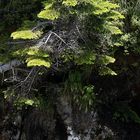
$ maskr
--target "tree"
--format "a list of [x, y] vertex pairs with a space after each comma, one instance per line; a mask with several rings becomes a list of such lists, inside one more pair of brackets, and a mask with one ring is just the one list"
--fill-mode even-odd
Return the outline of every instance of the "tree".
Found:
[[[56, 111], [64, 122], [64, 126], [71, 129], [70, 131], [75, 133], [75, 135], [82, 137], [84, 132], [82, 131], [80, 136], [73, 125], [72, 112], [71, 110], [77, 111], [78, 116], [83, 111], [87, 113], [86, 119], [88, 118], [87, 115], [90, 111], [89, 119], [91, 116], [92, 109], [98, 108], [100, 102], [105, 102], [102, 100], [98, 100], [97, 92], [96, 84], [93, 79], [96, 75], [101, 78], [107, 76], [115, 77], [117, 74], [116, 66], [114, 64], [116, 55], [121, 46], [131, 50], [131, 47], [125, 46], [129, 41], [129, 37], [131, 38], [133, 33], [129, 36], [130, 29], [128, 25], [124, 28], [123, 23], [131, 23], [127, 16], [124, 12], [116, 1], [100, 0], [49, 0], [45, 1], [41, 0], [31, 0], [27, 6], [25, 1], [15, 1], [12, 3], [14, 9], [18, 4], [20, 6], [15, 9], [18, 11], [16, 15], [10, 14], [8, 18], [1, 23], [0, 30], [3, 34], [2, 39], [3, 40], [2, 51], [6, 52], [6, 58], [2, 56], [1, 62], [7, 64], [2, 64], [0, 67], [2, 73], [6, 73], [11, 76], [4, 78], [5, 82], [10, 83], [6, 88], [4, 87], [2, 91], [6, 100], [20, 112], [24, 112], [31, 106], [37, 108], [47, 108], [47, 113], [34, 113], [33, 117], [31, 111], [28, 119], [38, 117], [38, 114], [46, 115], [51, 123], [50, 126], [42, 126], [42, 131], [46, 134], [46, 130], [49, 130], [51, 140], [55, 127], [55, 121], [59, 118], [55, 117], [54, 118]], [[135, 116], [137, 124], [140, 118], [129, 108], [124, 107], [131, 115], [130, 120]], [[136, 44], [139, 44], [138, 37], [139, 29], [135, 29], [137, 36]], [[93, 127], [87, 123], [84, 128], [89, 130]], [[14, 22], [15, 23], [14, 27], [14, 31], [8, 28]], [[9, 7], [8, 3], [2, 3], [1, 7]], [[3, 42], [7, 42], [12, 46], [7, 48]], [[37, 135], [43, 137], [41, 130], [40, 129]], [[30, 139], [30, 130], [26, 134], [28, 139]], [[33, 124], [32, 128], [34, 133], [37, 131]], [[35, 123], [39, 123], [39, 127], [41, 127], [40, 121], [36, 121]], [[70, 117], [64, 117], [66, 112]], [[89, 123], [93, 124], [92, 120], [88, 119]], [[7, 36], [10, 34], [14, 41]], [[44, 115], [40, 117], [44, 122]], [[19, 7], [24, 4], [23, 9]], [[89, 134], [90, 139], [94, 138]], [[10, 21], [8, 26], [6, 21]], [[136, 43], [131, 42], [132, 46]], [[43, 7], [41, 7], [41, 3], [43, 3]], [[12, 9], [10, 6], [10, 10], [12, 13]], [[20, 18], [22, 14], [24, 18]], [[10, 74], [10, 70], [12, 71], [12, 75]], [[126, 117], [128, 113], [123, 115]], [[138, 16], [135, 11], [135, 16]], [[15, 20], [10, 20], [11, 17]], [[73, 107], [78, 107], [77, 110]], [[2, 19], [5, 18], [3, 14]], [[114, 94], [113, 99], [116, 97]]]
[[[45, 20], [41, 22], [36, 23], [33, 21], [24, 22], [23, 26], [17, 31], [12, 33], [11, 36], [14, 39], [22, 39], [26, 40], [31, 39], [37, 40], [37, 42], [30, 47], [22, 50], [18, 49], [14, 54], [22, 56], [29, 67], [38, 66], [44, 66], [48, 68], [55, 67], [59, 69], [63, 68], [67, 64], [73, 63], [74, 67], [78, 66], [78, 71], [81, 69], [93, 69], [93, 67], [102, 75], [110, 74], [115, 75], [117, 74], [106, 65], [116, 62], [113, 56], [115, 48], [114, 47], [119, 44], [116, 39], [120, 39], [122, 32], [117, 25], [124, 16], [116, 10], [119, 6], [110, 2], [105, 0], [103, 1], [67, 1], [50, 1], [44, 2], [44, 8], [38, 15], [38, 17]], [[53, 27], [46, 33], [42, 39], [38, 41], [38, 40], [42, 36], [44, 29], [49, 23]], [[85, 70], [83, 74], [90, 72]], [[92, 104], [88, 102], [89, 99], [87, 99], [88, 104]], [[83, 90], [82, 86], [80, 90]]]

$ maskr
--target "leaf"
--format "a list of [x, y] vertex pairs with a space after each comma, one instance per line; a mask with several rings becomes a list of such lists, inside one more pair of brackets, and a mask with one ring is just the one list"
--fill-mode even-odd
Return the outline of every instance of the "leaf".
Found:
[[124, 15], [123, 16], [120, 12], [113, 10], [112, 10], [110, 14], [107, 18], [108, 19], [118, 20], [119, 19], [124, 19], [125, 18]]
[[26, 60], [27, 64], [28, 67], [37, 66], [44, 66], [49, 68], [51, 66], [50, 62], [43, 60], [45, 59], [35, 58], [29, 58]]
[[33, 47], [29, 49], [27, 53], [28, 55], [33, 56], [42, 57], [46, 58], [50, 56], [45, 52], [44, 51], [39, 49], [40, 48], [34, 47]]
[[110, 34], [115, 34], [115, 35], [124, 33], [116, 26], [114, 25], [107, 25], [104, 27], [112, 33]]
[[105, 55], [106, 62], [107, 60], [108, 62], [109, 63], [114, 63], [115, 62], [115, 58]]
[[76, 1], [78, 0], [65, 0], [61, 3], [64, 4], [66, 6], [76, 6], [78, 2]]
[[114, 63], [115, 62], [115, 58], [112, 57], [107, 55], [102, 55], [99, 59], [99, 63], [101, 64], [108, 65], [110, 63]]
[[29, 99], [28, 98], [25, 102], [26, 105], [28, 105], [32, 106], [34, 103], [34, 101]]
[[11, 36], [13, 39], [38, 39], [39, 37], [42, 33], [39, 31], [33, 32], [30, 30], [24, 30], [22, 31], [17, 31], [12, 33]]
[[116, 42], [112, 45], [117, 46], [122, 46], [123, 45], [122, 42]]
[[99, 71], [99, 75], [103, 75], [101, 76], [108, 75], [117, 75], [117, 73], [112, 70], [108, 67], [101, 67]]
[[101, 15], [105, 13], [107, 13], [111, 11], [111, 9], [115, 9], [119, 7], [117, 4], [114, 4], [108, 1], [103, 1], [97, 0], [99, 1], [92, 2], [95, 8], [95, 11], [92, 12], [97, 15]]
[[45, 8], [43, 9], [47, 9], [46, 10], [50, 8], [52, 8], [53, 4], [53, 2], [50, 3], [49, 1], [45, 2], [44, 3]]
[[84, 52], [86, 53], [82, 54], [76, 58], [75, 62], [79, 65], [88, 64], [86, 65], [94, 64], [96, 58], [96, 54], [95, 54], [92, 52]]
[[60, 14], [59, 12], [53, 9], [46, 9], [42, 11], [38, 14], [39, 19], [40, 18], [51, 20], [54, 20], [59, 18]]

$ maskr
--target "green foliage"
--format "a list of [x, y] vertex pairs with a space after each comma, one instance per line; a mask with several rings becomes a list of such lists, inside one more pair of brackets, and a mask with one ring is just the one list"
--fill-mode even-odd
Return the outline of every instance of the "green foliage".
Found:
[[86, 52], [84, 52], [79, 55], [75, 56], [75, 63], [78, 65], [84, 65], [85, 64], [90, 65], [95, 63], [96, 58], [96, 54], [95, 54], [92, 52], [84, 51]]
[[96, 10], [95, 9], [94, 14], [98, 15], [102, 15], [102, 14], [110, 12], [112, 9], [115, 9], [119, 7], [117, 4], [114, 4], [108, 1], [96, 0], [94, 3], [94, 0], [92, 4], [95, 6]]
[[84, 108], [86, 112], [87, 111], [89, 110], [87, 109], [91, 109], [89, 108], [94, 107], [96, 100], [94, 89], [94, 86], [92, 85], [87, 85], [89, 86], [84, 86], [82, 92], [82, 96], [77, 97], [76, 99], [77, 103], [80, 103], [80, 108]]
[[115, 58], [114, 58], [110, 56], [105, 55], [101, 55], [99, 59], [99, 63], [102, 64], [107, 65], [111, 63], [114, 63], [115, 62]]
[[[120, 54], [126, 53], [131, 55], [140, 54], [140, 13], [138, 8], [140, 4], [138, 0], [134, 1], [128, 1], [127, 4], [123, 1], [115, 0], [45, 0], [32, 0], [28, 1], [20, 0], [13, 0], [9, 3], [0, 5], [0, 9], [7, 9], [0, 16], [1, 21], [0, 26], [0, 62], [5, 62], [14, 58], [22, 61], [29, 67], [41, 67], [43, 66], [47, 68], [54, 66], [55, 72], [50, 69], [50, 73], [65, 72], [65, 68], [67, 73], [62, 79], [64, 78], [62, 92], [71, 99], [71, 103], [75, 104], [81, 109], [87, 111], [97, 105], [97, 97], [101, 95], [96, 96], [95, 86], [93, 81], [94, 77], [109, 75], [113, 77], [117, 75], [115, 68], [115, 61], [117, 64], [117, 69], [124, 69], [126, 73], [130, 66], [123, 66], [120, 65], [122, 59]], [[9, 101], [14, 100], [14, 105], [18, 108], [22, 109], [23, 106], [32, 106], [36, 107], [43, 106], [53, 106], [57, 98], [56, 94], [51, 94], [47, 95], [43, 93], [38, 93], [34, 96], [30, 91], [30, 98], [25, 97], [11, 89], [11, 84], [6, 90], [3, 90], [5, 100]], [[125, 122], [134, 122], [140, 124], [140, 118], [137, 113], [133, 110], [125, 103], [125, 105], [120, 105], [119, 107], [115, 107], [114, 119]], [[44, 37], [49, 30], [59, 35], [52, 34], [49, 41], [43, 42], [45, 46], [37, 47], [39, 40]], [[17, 41], [21, 39], [26, 42], [26, 45], [22, 44], [8, 46], [7, 42], [11, 41], [10, 34], [13, 39]], [[50, 23], [47, 21], [51, 21], [53, 27], [49, 27], [47, 23], [44, 28], [38, 28], [38, 23], [43, 22]], [[47, 48], [50, 42], [54, 50], [50, 54], [40, 48]], [[132, 64], [135, 68], [139, 68], [139, 62], [135, 60], [136, 62]], [[46, 72], [39, 72], [37, 76], [42, 76]], [[37, 44], [32, 43], [28, 44], [29, 40], [36, 41]], [[116, 99], [118, 95], [112, 95]], [[43, 3], [44, 8], [40, 5]], [[44, 83], [49, 81], [43, 81]], [[21, 76], [23, 79], [26, 78]]]
[[38, 14], [39, 19], [40, 18], [52, 20], [54, 20], [58, 18], [60, 14], [60, 13], [53, 9], [46, 9], [42, 11]]
[[17, 98], [14, 102], [14, 106], [18, 109], [16, 110], [22, 110], [23, 107], [29, 107], [27, 106], [38, 107], [40, 105], [40, 101], [36, 98], [28, 99], [30, 98], [24, 97], [19, 97], [21, 98]]
[[15, 102], [15, 105], [18, 106], [28, 105], [33, 106], [34, 102], [33, 100], [25, 98], [19, 98], [21, 99], [17, 99], [19, 100]]
[[22, 110], [23, 105], [25, 107], [30, 106], [34, 106], [35, 107], [39, 106], [40, 102], [38, 99], [39, 98], [34, 97], [30, 98], [22, 96], [17, 96], [17, 94], [14, 89], [11, 88], [13, 87], [8, 87], [6, 90], [2, 91], [3, 96], [4, 94], [4, 99], [9, 102], [11, 102], [12, 99], [13, 106], [17, 108], [18, 110]]
[[77, 71], [75, 72], [71, 72], [69, 73], [69, 77], [65, 83], [65, 87], [63, 93], [71, 97], [79, 107], [81, 109], [85, 109], [83, 110], [87, 111], [93, 107], [94, 107], [94, 106], [96, 102], [96, 98], [94, 90], [94, 86], [89, 84], [90, 85], [85, 85], [83, 81], [82, 82], [83, 78], [82, 74], [81, 74]]
[[[75, 15], [72, 16], [74, 16], [76, 15], [79, 21], [82, 23], [82, 20], [87, 20], [85, 19], [92, 15], [95, 20], [95, 21], [93, 21], [89, 19], [89, 22], [93, 22], [93, 24], [96, 23], [96, 17], [97, 18], [98, 18], [102, 21], [99, 25], [95, 24], [94, 26], [98, 29], [98, 28], [99, 26], [99, 30], [97, 32], [97, 33], [101, 33], [102, 32], [103, 34], [110, 33], [113, 35], [123, 34], [122, 33], [122, 31], [116, 25], [113, 21], [118, 21], [123, 18], [124, 18], [122, 14], [115, 10], [119, 7], [118, 5], [105, 0], [101, 1], [100, 0], [96, 1], [88, 0], [90, 1], [80, 1], [74, 0], [70, 1], [68, 0], [60, 1], [50, 0], [44, 2], [44, 8], [38, 15], [39, 19], [40, 18], [51, 20], [56, 20], [59, 18], [66, 20], [69, 20], [69, 16], [70, 16], [72, 11], [74, 11]], [[95, 53], [93, 47], [90, 47], [89, 45], [89, 51], [87, 51], [83, 50], [83, 53], [78, 56], [80, 57], [78, 57], [73, 56], [75, 54], [72, 54], [72, 59], [74, 57], [74, 61], [79, 65], [89, 64], [90, 65], [94, 64], [95, 58], [96, 60], [97, 54], [95, 50]], [[21, 31], [13, 32], [11, 36], [15, 39], [36, 39], [41, 36], [41, 32], [39, 31], [34, 32], [30, 30], [25, 30]], [[37, 60], [41, 62], [41, 60], [37, 58], [31, 62], [33, 65], [33, 62], [37, 62]], [[94, 25], [90, 25], [90, 32], [95, 32], [91, 29], [93, 28], [92, 26]], [[89, 25], [86, 25], [88, 23], [85, 23], [84, 28], [87, 29], [85, 28]], [[85, 7], [84, 9], [79, 8], [82, 6], [86, 6]], [[28, 24], [28, 22], [25, 22], [26, 28]], [[111, 63], [114, 62], [113, 57]], [[102, 57], [102, 55], [100, 59], [104, 59]], [[69, 9], [68, 7], [73, 7]], [[25, 29], [24, 26], [23, 29]], [[30, 64], [29, 62], [28, 66]], [[89, 10], [86, 9], [88, 8]], [[63, 54], [66, 55], [68, 54]], [[48, 65], [47, 63], [46, 66]]]
[[[40, 11], [41, 7], [41, 0], [31, 0], [27, 2], [26, 0], [10, 0], [9, 2], [6, 0], [0, 2], [0, 23], [0, 61], [3, 63], [5, 63], [11, 60], [12, 59], [14, 59], [12, 55], [13, 51], [15, 51], [16, 46], [8, 43], [12, 41], [9, 35], [13, 32], [14, 32], [22, 26], [23, 23], [25, 28], [20, 30], [29, 30], [29, 28], [31, 29], [36, 23], [36, 21], [33, 21], [35, 18], [36, 20], [36, 14]], [[28, 21], [32, 19], [32, 21]], [[22, 48], [21, 46], [20, 44], [20, 48]]]
[[49, 54], [44, 51], [40, 49], [36, 46], [33, 47], [22, 49], [19, 50], [14, 52], [13, 55], [13, 56], [17, 56], [15, 57], [19, 56], [19, 58], [25, 59], [25, 63], [26, 62], [28, 67], [39, 66], [44, 66], [48, 68], [52, 67], [51, 66], [51, 62], [49, 58]]
[[115, 113], [114, 112], [113, 119], [116, 120], [124, 122], [128, 122], [132, 121], [136, 123], [140, 124], [140, 118], [136, 112], [132, 110], [129, 106], [125, 105], [121, 105], [123, 106], [118, 106]]
[[[72, 31], [76, 32], [78, 37], [73, 37], [74, 42], [76, 42], [78, 47], [74, 51], [69, 48], [72, 48], [74, 44], [70, 45], [66, 43], [71, 39], [73, 35], [66, 37], [58, 38], [66, 45], [61, 54], [52, 53], [49, 54], [37, 47], [39, 46], [31, 47], [35, 45], [29, 45], [29, 48], [18, 48], [18, 50], [13, 52], [13, 57], [20, 59], [27, 64], [28, 67], [39, 67], [44, 66], [49, 68], [58, 61], [62, 62], [62, 67], [65, 67], [65, 64], [73, 63], [76, 68], [80, 69], [75, 71], [75, 67], [72, 72], [69, 72], [69, 76], [67, 80], [66, 78], [64, 93], [68, 93], [75, 102], [82, 108], [88, 109], [94, 106], [96, 100], [95, 95], [94, 86], [87, 82], [87, 83], [84, 82], [86, 75], [89, 71], [87, 70], [92, 70], [96, 69], [100, 75], [117, 75], [108, 65], [115, 62], [114, 53], [116, 49], [115, 47], [121, 45], [118, 43], [123, 43], [120, 40], [123, 33], [121, 29], [122, 29], [122, 25], [120, 22], [124, 17], [120, 11], [119, 13], [119, 5], [110, 1], [106, 0], [48, 0], [44, 1], [40, 0], [39, 3], [43, 2], [44, 8], [40, 11], [38, 11], [37, 17], [33, 18], [29, 18], [33, 21], [29, 21], [28, 19], [21, 20], [24, 22], [23, 23], [18, 30], [12, 33], [11, 36], [14, 39], [25, 39], [23, 40], [30, 39], [32, 40], [41, 38], [44, 32], [48, 32], [48, 29], [37, 28], [37, 20], [42, 21], [53, 21], [53, 31], [58, 33], [63, 32], [67, 34]], [[26, 103], [32, 104], [29, 99]], [[53, 49], [62, 48], [57, 46], [57, 47]], [[82, 69], [82, 73], [78, 72]], [[48, 46], [47, 42], [45, 45]]]
[[103, 75], [101, 76], [108, 75], [117, 75], [117, 73], [107, 66], [108, 64], [113, 63], [115, 62], [115, 58], [112, 57], [107, 55], [102, 55], [98, 58], [97, 63], [98, 64], [100, 65], [99, 71], [99, 75]]
[[122, 39], [123, 44], [122, 47], [123, 45], [125, 49], [124, 51], [129, 53], [130, 55], [132, 52], [136, 54], [136, 55], [140, 53], [139, 45], [140, 43], [139, 39], [140, 29], [139, 31], [140, 27], [139, 21], [140, 17], [140, 13], [139, 15], [140, 11], [139, 10], [140, 4], [139, 0], [130, 1], [124, 2], [125, 1], [119, 2], [118, 0], [114, 0], [119, 3], [120, 3], [121, 10], [125, 17], [123, 29], [124, 33], [124, 35]]
[[34, 56], [39, 57], [48, 58], [49, 56], [46, 52], [38, 48], [37, 49], [37, 45], [36, 47], [31, 47], [31, 48], [27, 50], [27, 54], [30, 56]]
[[75, 6], [79, 3], [78, 2], [77, 0], [63, 0], [62, 4], [64, 4], [66, 6]]
[[30, 30], [25, 30], [23, 31], [17, 31], [12, 33], [11, 36], [12, 37], [14, 38], [12, 39], [38, 39], [40, 37], [41, 33], [40, 31], [33, 32]]
[[112, 9], [111, 13], [107, 18], [107, 19], [111, 19], [115, 20], [124, 19], [125, 18], [124, 15], [123, 16], [120, 12], [113, 10]]
[[16, 97], [15, 96], [15, 91], [13, 89], [12, 91], [10, 87], [8, 87], [8, 88], [2, 91], [3, 95], [4, 95], [4, 99], [6, 99], [8, 101], [12, 98]]
[[[106, 75], [118, 75], [107, 65], [115, 62], [115, 58], [113, 58], [113, 54], [115, 49], [113, 48], [115, 43], [120, 39], [122, 33], [121, 28], [120, 22], [124, 17], [117, 9], [120, 7], [115, 3], [105, 0], [59, 0], [61, 1], [53, 0], [49, 0], [47, 1], [43, 1], [44, 8], [36, 16], [42, 20], [51, 20], [55, 21], [57, 25], [55, 25], [54, 29], [66, 31], [69, 30], [69, 25], [75, 23], [79, 30], [79, 38], [76, 40], [78, 44], [80, 49], [77, 48], [77, 53], [70, 50], [66, 47], [64, 52], [62, 54], [58, 54], [58, 59], [62, 61], [62, 63], [68, 63], [72, 62], [75, 66], [76, 64], [81, 70], [82, 68], [82, 73], [76, 70], [76, 71], [69, 72], [69, 76], [64, 85], [64, 93], [70, 96], [73, 101], [78, 104], [81, 109], [87, 110], [95, 105], [96, 99], [95, 95], [94, 86], [89, 83], [85, 83], [84, 79], [89, 71], [89, 70], [93, 70], [93, 66], [97, 69], [99, 74], [103, 76]], [[39, 67], [44, 66], [50, 68], [53, 63], [55, 63], [54, 55], [50, 55], [36, 46], [34, 47], [30, 46], [29, 48], [22, 48], [13, 53], [14, 57], [21, 58], [26, 62], [28, 67], [33, 67], [37, 66]], [[17, 31], [12, 33], [11, 36], [14, 39], [31, 39], [31, 40], [40, 38], [42, 34], [42, 29], [33, 30], [37, 25], [35, 20], [31, 21], [25, 20], [21, 27]], [[77, 40], [81, 38], [82, 36], [85, 43], [80, 43], [82, 42]], [[26, 103], [32, 104], [33, 103], [28, 100], [23, 103]]]
[[117, 73], [112, 70], [108, 67], [104, 66], [105, 67], [101, 67], [99, 71], [99, 74], [103, 76], [106, 75], [117, 75]]
[[28, 49], [27, 54], [28, 56], [26, 60], [27, 64], [28, 67], [39, 66], [44, 66], [49, 68], [51, 65], [51, 64], [48, 58], [50, 56], [48, 54], [36, 47], [31, 47], [33, 48]]
[[48, 62], [42, 59], [38, 58], [39, 59], [35, 58], [30, 58], [32, 57], [29, 58], [26, 60], [27, 64], [28, 67], [39, 66], [44, 66], [49, 68], [51, 66], [50, 62]]
[[112, 22], [110, 25], [109, 21], [105, 26], [106, 29], [112, 34], [119, 35], [117, 34], [122, 34], [122, 31], [117, 27], [113, 25], [112, 26]]

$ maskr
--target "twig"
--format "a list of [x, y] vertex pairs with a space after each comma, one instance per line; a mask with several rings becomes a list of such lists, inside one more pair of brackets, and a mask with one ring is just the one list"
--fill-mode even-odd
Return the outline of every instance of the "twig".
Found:
[[30, 77], [32, 73], [35, 68], [33, 67], [27, 77], [22, 81], [21, 82], [21, 83], [26, 82], [29, 77]]
[[51, 31], [47, 38], [45, 42], [45, 44], [47, 44], [52, 34], [52, 33]]
[[54, 32], [51, 31], [54, 35], [58, 37], [66, 46], [67, 44], [59, 35]]
[[38, 23], [38, 25], [32, 29], [32, 31], [36, 30], [40, 27], [47, 24], [52, 25], [53, 25], [53, 22], [52, 21], [48, 21], [46, 22], [42, 22]]
[[31, 75], [34, 69], [34, 66], [24, 80], [19, 83], [16, 85], [15, 86], [14, 90], [15, 90], [19, 87], [23, 85], [23, 83], [25, 83]]
[[28, 94], [29, 93], [34, 82], [37, 75], [40, 70], [40, 68], [39, 68], [34, 75], [32, 79], [31, 83], [29, 87], [29, 89], [27, 93]]

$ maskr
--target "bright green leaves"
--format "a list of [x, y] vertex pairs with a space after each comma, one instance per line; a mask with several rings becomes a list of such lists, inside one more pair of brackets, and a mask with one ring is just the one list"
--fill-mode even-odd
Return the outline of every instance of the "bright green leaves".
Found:
[[63, 15], [61, 13], [60, 15], [61, 8], [64, 6], [61, 6], [64, 5], [67, 7], [70, 6], [76, 6], [77, 4], [77, 0], [63, 0], [62, 4], [59, 8], [58, 9], [53, 5], [57, 4], [57, 1], [53, 1], [44, 3], [45, 7], [44, 10], [41, 11], [38, 15], [39, 18], [51, 20], [55, 20], [59, 18], [59, 17]]
[[104, 65], [100, 67], [99, 70], [99, 74], [102, 75], [117, 75], [117, 73], [116, 73], [111, 69], [107, 66], [108, 64], [113, 63], [115, 62], [115, 58], [105, 55], [103, 55], [99, 58], [98, 63], [102, 65]]
[[117, 20], [120, 19], [124, 19], [125, 18], [124, 15], [123, 16], [120, 12], [113, 10], [109, 13], [111, 14], [106, 18], [109, 19]]
[[93, 4], [95, 8], [94, 14], [98, 15], [102, 15], [102, 14], [110, 12], [110, 10], [115, 9], [119, 7], [117, 4], [114, 4], [108, 1], [103, 1], [100, 0], [93, 2]]
[[85, 52], [81, 54], [75, 58], [75, 62], [79, 65], [88, 64], [86, 65], [94, 64], [95, 58], [96, 60], [96, 55], [92, 52], [87, 52], [89, 51]]
[[74, 101], [79, 107], [80, 109], [84, 109], [86, 111], [95, 105], [96, 101], [94, 86], [89, 84], [88, 86], [86, 82], [86, 86], [83, 80], [84, 78], [84, 77], [82, 73], [78, 71], [71, 71], [73, 72], [69, 72], [69, 75], [67, 80], [66, 81], [64, 87], [65, 85], [64, 92], [66, 94], [70, 94], [70, 95]]
[[32, 106], [37, 107], [39, 104], [39, 100], [36, 98], [28, 99], [30, 98], [21, 97], [16, 99], [14, 104], [17, 108], [18, 109], [22, 109], [23, 106]]
[[120, 28], [119, 30], [119, 27], [117, 27], [116, 23], [108, 21], [106, 21], [104, 25], [103, 25], [106, 31], [107, 32], [111, 33], [113, 35], [123, 34], [123, 33]]
[[79, 97], [79, 99], [81, 103], [80, 108], [85, 108], [86, 113], [87, 112], [89, 108], [93, 106], [95, 103], [96, 99], [95, 95], [94, 86], [92, 85], [87, 85], [89, 86], [84, 86], [83, 89], [82, 95], [83, 96]]
[[44, 66], [48, 68], [52, 65], [51, 64], [49, 57], [49, 54], [44, 51], [40, 49], [35, 46], [35, 47], [28, 48], [21, 50], [16, 51], [14, 54], [14, 56], [19, 56], [24, 58], [25, 60], [26, 58], [26, 62], [28, 67], [39, 66]]
[[63, 0], [63, 1], [62, 5], [63, 4], [66, 6], [76, 6], [77, 4], [77, 0]]
[[[63, 0], [59, 1], [55, 0], [49, 0], [45, 2], [44, 3], [44, 9], [38, 14], [38, 18], [40, 18], [50, 20], [57, 20], [59, 17], [63, 22], [68, 21], [70, 16], [73, 16], [70, 11], [75, 11], [75, 12], [74, 16], [78, 16], [77, 17], [78, 22], [83, 24], [81, 29], [83, 33], [88, 27], [90, 29], [89, 34], [93, 32], [99, 34], [103, 34], [103, 40], [106, 39], [108, 34], [111, 36], [109, 41], [106, 43], [105, 41], [106, 48], [109, 48], [112, 44], [110, 43], [112, 38], [116, 35], [122, 34], [122, 32], [118, 26], [115, 22], [118, 22], [119, 20], [124, 18], [124, 16], [116, 10], [119, 6], [118, 5], [106, 0]], [[87, 41], [88, 50], [86, 50], [85, 47], [83, 51], [81, 48], [81, 53], [76, 56], [72, 52], [68, 53], [64, 53], [64, 59], [67, 55], [70, 60], [70, 61], [74, 61], [75, 64], [80, 66], [89, 65], [95, 65], [98, 63], [103, 66], [102, 72], [103, 71], [105, 71], [105, 73], [110, 74], [108, 73], [115, 74], [106, 66], [110, 63], [114, 63], [115, 59], [109, 56], [100, 54], [99, 56], [95, 48], [101, 45], [98, 41], [96, 42], [93, 35], [93, 41], [92, 39], [90, 43], [88, 42]], [[42, 66], [49, 67], [51, 66], [48, 54], [45, 53], [41, 51], [36, 48], [32, 48], [26, 53], [28, 57], [26, 58], [27, 66]], [[40, 37], [41, 33], [40, 31], [32, 31], [30, 26], [26, 26], [29, 24], [33, 25], [30, 23], [26, 22], [25, 26], [26, 28], [22, 31], [18, 31], [11, 34], [11, 37], [13, 37], [13, 39], [36, 39]], [[86, 21], [87, 18], [88, 22], [92, 22], [93, 23], [88, 26], [85, 22], [85, 24], [82, 23], [82, 19]], [[80, 8], [80, 6], [82, 6], [85, 8]], [[110, 54], [107, 52], [105, 52], [105, 54]], [[93, 17], [94, 18], [89, 18], [89, 17]], [[68, 28], [70, 27], [66, 27], [64, 28]]]
[[100, 64], [108, 65], [110, 63], [114, 63], [115, 62], [115, 58], [105, 55], [101, 55], [103, 56], [100, 56], [99, 61]]
[[92, 52], [85, 52], [85, 53], [80, 55], [75, 58], [75, 62], [77, 65], [81, 65], [83, 66], [88, 65], [92, 65], [96, 64], [100, 66], [99, 71], [99, 75], [118, 75], [106, 65], [109, 65], [107, 64], [113, 63], [115, 62], [115, 58], [112, 57], [107, 55], [98, 55]]
[[50, 62], [45, 61], [44, 59], [38, 58], [29, 58], [26, 60], [27, 64], [28, 67], [39, 66], [44, 66], [49, 68], [51, 66]]
[[28, 98], [25, 102], [26, 105], [28, 105], [32, 106], [34, 103], [34, 101], [29, 99]]
[[36, 26], [36, 23], [33, 21], [25, 20], [20, 28], [16, 31], [11, 34], [11, 37], [14, 39], [37, 39], [42, 35], [42, 31], [41, 30], [37, 30], [33, 31], [32, 29]]
[[39, 66], [44, 66], [49, 68], [51, 65], [51, 64], [48, 57], [49, 57], [49, 55], [43, 51], [38, 48], [34, 47], [33, 47], [29, 49], [27, 53], [28, 57], [26, 60], [27, 64], [28, 67]]
[[[88, 1], [85, 1], [85, 3], [90, 3], [92, 6], [91, 10], [92, 9], [91, 13], [99, 18], [103, 21], [105, 22], [102, 25], [102, 26], [105, 30], [104, 34], [105, 33], [109, 33], [113, 35], [123, 34], [122, 33], [122, 32], [116, 23], [119, 23], [119, 20], [124, 19], [124, 17], [118, 10], [117, 12], [117, 8], [119, 8], [119, 5], [112, 3], [106, 0], [93, 0]], [[100, 31], [100, 28], [99, 29]]]
[[103, 76], [106, 75], [117, 75], [117, 73], [113, 71], [113, 70], [106, 66], [104, 66], [99, 69], [99, 74]]
[[59, 18], [60, 14], [59, 12], [53, 9], [46, 9], [42, 11], [38, 14], [39, 19], [40, 18], [51, 20], [54, 20]]
[[58, 19], [60, 15], [60, 12], [58, 10], [57, 11], [55, 7], [52, 6], [56, 3], [56, 1], [52, 1], [54, 0], [50, 1], [44, 2], [44, 10], [43, 10], [37, 15], [39, 19], [40, 18], [44, 19], [53, 20]]
[[106, 25], [106, 30], [107, 28], [109, 32], [110, 30], [111, 34], [117, 35], [118, 34], [123, 34], [123, 33], [117, 26], [111, 25]]
[[38, 31], [34, 32], [30, 30], [24, 30], [22, 31], [17, 31], [12, 33], [11, 36], [13, 39], [37, 39], [41, 36], [42, 32]]
[[36, 47], [33, 47], [29, 49], [27, 53], [28, 55], [32, 56], [41, 57], [48, 58], [50, 56], [42, 50], [40, 50], [40, 49]]

